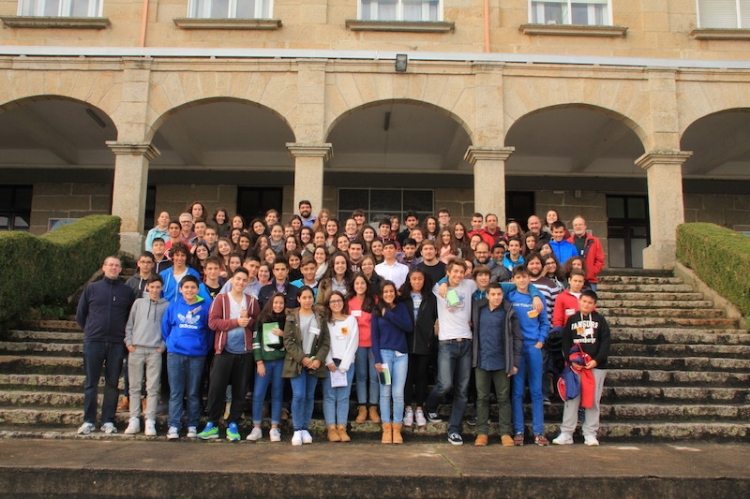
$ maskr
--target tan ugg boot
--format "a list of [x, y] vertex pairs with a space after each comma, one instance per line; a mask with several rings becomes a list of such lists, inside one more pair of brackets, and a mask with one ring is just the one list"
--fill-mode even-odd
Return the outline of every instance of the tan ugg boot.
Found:
[[362, 405], [360, 405], [357, 409], [357, 415], [355, 421], [357, 423], [363, 423], [366, 421], [367, 417], [367, 410], [366, 406]]
[[400, 423], [394, 423], [392, 426], [392, 431], [393, 437], [392, 435], [393, 443], [396, 444], [402, 444], [403, 442], [403, 438], [401, 434], [401, 432], [403, 425]]
[[350, 436], [347, 433], [347, 426], [343, 424], [339, 424], [341, 425], [337, 425], [337, 429], [340, 439], [341, 442], [350, 442], [351, 440]]
[[328, 440], [331, 442], [340, 442], [341, 440], [340, 436], [335, 424], [332, 424], [327, 426], [328, 434]]
[[383, 433], [381, 443], [388, 444], [393, 443], [393, 439], [392, 424], [390, 423], [383, 423], [382, 427]]
[[129, 398], [125, 396], [121, 397], [122, 402], [117, 407], [117, 411], [128, 411], [130, 410], [129, 403]]
[[374, 423], [380, 423], [381, 421], [377, 411], [377, 407], [375, 406], [370, 406], [369, 409], [369, 416], [370, 420]]

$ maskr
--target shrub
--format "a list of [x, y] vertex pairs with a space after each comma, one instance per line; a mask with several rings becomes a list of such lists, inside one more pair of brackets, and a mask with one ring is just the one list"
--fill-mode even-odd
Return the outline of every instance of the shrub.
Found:
[[0, 232], [0, 273], [0, 304], [0, 320], [6, 320], [17, 315], [32, 306], [39, 305], [47, 301], [59, 301], [68, 297], [100, 267], [105, 257], [119, 251], [119, 235], [120, 221], [119, 217], [103, 215], [92, 215], [38, 237], [24, 232]]
[[677, 259], [696, 273], [701, 280], [732, 303], [746, 316], [750, 313], [750, 237], [714, 224], [704, 223], [681, 224], [677, 230]]

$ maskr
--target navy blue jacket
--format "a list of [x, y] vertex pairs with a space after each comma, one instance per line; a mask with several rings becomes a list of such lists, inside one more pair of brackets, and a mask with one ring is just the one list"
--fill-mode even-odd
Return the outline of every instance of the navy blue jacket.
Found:
[[126, 325], [131, 307], [135, 299], [134, 290], [118, 279], [114, 280], [103, 278], [102, 280], [89, 284], [85, 289], [79, 301], [76, 316], [77, 323], [84, 330], [84, 342], [124, 342]]

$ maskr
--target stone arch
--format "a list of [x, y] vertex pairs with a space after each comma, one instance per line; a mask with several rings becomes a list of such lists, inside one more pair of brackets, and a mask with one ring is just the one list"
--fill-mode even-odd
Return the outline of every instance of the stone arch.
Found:
[[[91, 109], [98, 119], [105, 123], [108, 126], [112, 126], [115, 131], [115, 137], [117, 133], [117, 127], [115, 122], [107, 111], [87, 101], [78, 99], [70, 96], [57, 94], [47, 94], [45, 95], [31, 95], [4, 102], [0, 106], [0, 114], [8, 112], [23, 107], [32, 103], [62, 101], [81, 105]], [[96, 120], [93, 116], [91, 119]]]
[[688, 125], [680, 135], [680, 146], [682, 150], [691, 152], [692, 156], [686, 160], [683, 166], [683, 174], [689, 176], [699, 176], [747, 178], [750, 167], [750, 109], [745, 102], [745, 106], [723, 109], [700, 117]]

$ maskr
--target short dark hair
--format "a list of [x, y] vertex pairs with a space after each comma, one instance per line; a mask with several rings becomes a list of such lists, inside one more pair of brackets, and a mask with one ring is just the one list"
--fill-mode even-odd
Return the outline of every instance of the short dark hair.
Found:
[[409, 245], [417, 246], [417, 243], [415, 239], [411, 238], [405, 238], [403, 242], [402, 247]]
[[160, 237], [157, 237], [153, 239], [152, 244], [158, 242], [165, 243], [165, 241], [164, 239]]
[[163, 284], [163, 279], [161, 275], [157, 273], [154, 274], [153, 274], [147, 279], [146, 283], [147, 285], [153, 282], [158, 282], [162, 284]]
[[476, 278], [478, 275], [482, 274], [491, 275], [491, 270], [488, 266], [484, 265], [479, 265], [474, 268], [474, 269], [472, 273], [472, 277]]
[[355, 240], [350, 241], [349, 246], [350, 247], [353, 245], [358, 245], [363, 248], [364, 248], [364, 245], [362, 240], [358, 239], [353, 239]]
[[189, 274], [185, 276], [181, 279], [180, 286], [180, 290], [184, 285], [185, 283], [190, 282], [196, 284], [199, 288], [200, 284], [199, 279], [195, 276]]
[[139, 255], [139, 259], [144, 257], [149, 258], [153, 261], [156, 259], [151, 251], [144, 251]]
[[388, 246], [393, 246], [395, 249], [396, 245], [395, 241], [389, 239], [385, 239], [387, 240], [383, 241], [383, 248], [384, 248]]
[[248, 270], [241, 266], [236, 269], [235, 270], [232, 275], [233, 277], [239, 273], [243, 273], [247, 276], [249, 277], [249, 273]]
[[550, 227], [553, 230], [560, 228], [566, 229], [565, 228], [565, 224], [561, 221], [558, 220], [558, 221], [553, 222]]
[[274, 268], [276, 264], [283, 264], [287, 269], [288, 270], [289, 269], [289, 265], [288, 260], [281, 256], [277, 256], [274, 260], [273, 264]]
[[411, 210], [409, 211], [408, 211], [405, 217], [405, 219], [412, 217], [417, 218], [415, 219], [419, 220], [419, 217], [416, 211], [412, 210]]
[[214, 256], [211, 256], [206, 259], [205, 265], [212, 264], [217, 264], [220, 268], [222, 264], [222, 260], [218, 257]]
[[379, 227], [386, 225], [389, 227], [391, 226], [391, 223], [389, 219], [387, 218], [383, 218], [379, 221], [378, 226]]
[[300, 207], [304, 204], [306, 204], [312, 207], [312, 205], [310, 201], [305, 199], [304, 200], [300, 200], [298, 204], [298, 208]]
[[514, 277], [517, 275], [526, 275], [526, 276], [530, 275], [528, 270], [526, 266], [524, 265], [518, 265], [513, 268], [512, 275]]
[[493, 281], [489, 283], [487, 287], [487, 290], [494, 289], [500, 289], [502, 292], [502, 286], [499, 282]]
[[593, 299], [595, 303], [599, 300], [598, 299], [597, 293], [590, 289], [589, 289], [582, 291], [581, 296], [582, 297], [588, 297]]

